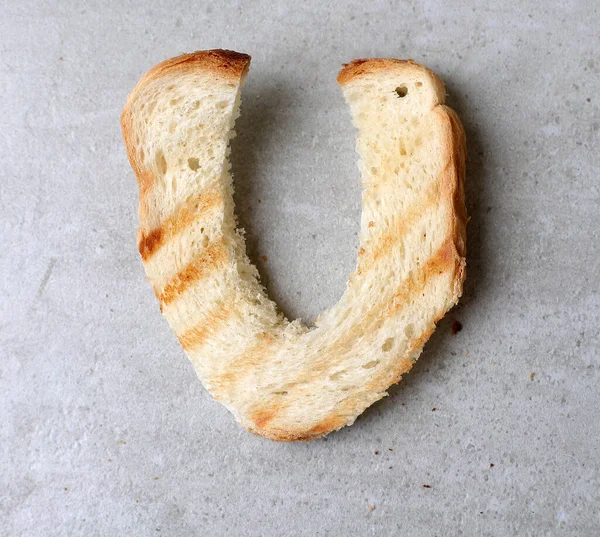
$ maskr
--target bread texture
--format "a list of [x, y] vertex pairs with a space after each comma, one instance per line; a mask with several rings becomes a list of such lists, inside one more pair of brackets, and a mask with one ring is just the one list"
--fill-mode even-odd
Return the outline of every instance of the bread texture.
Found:
[[121, 119], [126, 149], [140, 188], [138, 244], [145, 269], [163, 312], [207, 390], [233, 413], [237, 421], [253, 433], [279, 441], [310, 440], [350, 424], [369, 406], [386, 395], [386, 390], [410, 370], [438, 322], [459, 299], [465, 274], [465, 211], [463, 187], [465, 168], [465, 136], [457, 115], [444, 104], [444, 85], [433, 72], [413, 62], [390, 59], [360, 59], [343, 66], [338, 78], [358, 132], [357, 146], [363, 188], [360, 244], [357, 265], [339, 302], [319, 316], [312, 329], [297, 321], [289, 322], [266, 295], [255, 268], [246, 255], [243, 231], [236, 228], [228, 153], [235, 120], [239, 113], [241, 89], [251, 57], [231, 51], [209, 50], [184, 55], [157, 65], [142, 78], [128, 98]]

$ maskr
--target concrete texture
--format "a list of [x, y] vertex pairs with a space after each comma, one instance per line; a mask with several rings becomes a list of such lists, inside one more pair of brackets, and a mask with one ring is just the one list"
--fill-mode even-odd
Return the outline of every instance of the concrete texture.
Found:
[[[8, 536], [102, 535], [227, 536], [472, 535], [476, 536], [555, 535], [594, 536], [600, 534], [600, 345], [600, 200], [598, 170], [600, 110], [599, 8], [593, 1], [545, 3], [528, 0], [494, 2], [362, 2], [293, 2], [53, 2], [5, 2], [0, 23], [1, 254], [0, 259], [0, 534]], [[203, 388], [159, 311], [135, 247], [137, 188], [120, 137], [119, 114], [128, 92], [149, 66], [181, 52], [214, 47], [230, 48], [254, 55], [233, 152], [240, 222], [248, 229], [250, 250], [272, 295], [288, 315], [309, 320], [338, 299], [355, 262], [360, 205], [353, 128], [334, 75], [343, 61], [366, 56], [412, 57], [437, 71], [447, 84], [448, 100], [464, 121], [468, 139], [469, 275], [462, 304], [443, 320], [412, 373], [351, 427], [309, 444], [277, 444], [247, 434]], [[463, 331], [452, 337], [452, 321], [462, 321]]]

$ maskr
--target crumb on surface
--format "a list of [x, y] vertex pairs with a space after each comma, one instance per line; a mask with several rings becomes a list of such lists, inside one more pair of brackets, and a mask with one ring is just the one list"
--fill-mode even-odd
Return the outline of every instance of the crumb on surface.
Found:
[[263, 256], [265, 255], [261, 256], [261, 260], [264, 262], [267, 262], [268, 260], [267, 256]]
[[123, 440], [119, 440], [119, 443], [123, 445], [127, 444], [125, 443], [127, 442]]
[[423, 487], [428, 489], [432, 487], [431, 486], [427, 484], [424, 484]]
[[379, 453], [379, 450], [376, 450], [375, 453], [375, 455], [379, 455], [380, 451]]
[[535, 376], [535, 372], [531, 371], [529, 376], [531, 381], [533, 381]]
[[154, 476], [153, 479], [154, 480], [158, 480], [159, 479], [158, 476]]
[[[59, 56], [58, 59], [58, 61], [63, 61], [63, 57], [61, 56]], [[589, 103], [589, 98], [588, 101]]]
[[373, 505], [368, 505], [368, 507], [369, 511], [373, 511], [375, 508], [375, 506]]
[[451, 329], [452, 335], [455, 335], [462, 330], [462, 323], [461, 323], [457, 320], [453, 322]]
[[263, 202], [262, 201], [261, 199], [258, 199], [258, 202], [259, 204]]
[[435, 407], [434, 407], [432, 408], [432, 412], [434, 412], [438, 409]]
[[393, 450], [391, 447], [387, 449], [390, 451], [394, 451]]
[[494, 464], [492, 463], [490, 463], [490, 468], [493, 468], [494, 466]]

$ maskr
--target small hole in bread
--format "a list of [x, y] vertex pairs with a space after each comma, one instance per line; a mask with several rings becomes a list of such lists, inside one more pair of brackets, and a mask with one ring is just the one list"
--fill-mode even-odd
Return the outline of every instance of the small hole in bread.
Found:
[[156, 165], [158, 169], [159, 172], [164, 175], [166, 173], [167, 169], [167, 165], [165, 157], [162, 151], [158, 150], [156, 154], [155, 159]]
[[415, 331], [415, 327], [414, 326], [412, 323], [409, 323], [405, 328], [405, 333], [406, 337], [410, 339], [414, 335]]
[[396, 88], [395, 91], [399, 98], [404, 98], [408, 93], [408, 88], [405, 86], [403, 85]]
[[422, 87], [423, 83], [421, 81], [417, 81], [415, 85], [417, 87]]
[[379, 360], [373, 360], [367, 363], [362, 366], [365, 369], [370, 369], [375, 367], [379, 364]]
[[216, 106], [220, 109], [225, 109], [228, 105], [228, 101], [219, 101]]
[[344, 368], [343, 370], [336, 372], [329, 376], [329, 380], [332, 381], [336, 381], [341, 377], [347, 372]]
[[394, 342], [394, 338], [387, 338], [381, 347], [382, 351], [387, 352], [392, 348]]
[[200, 167], [198, 158], [189, 158], [187, 162], [188, 162], [188, 167], [193, 171], [197, 171], [199, 168]]

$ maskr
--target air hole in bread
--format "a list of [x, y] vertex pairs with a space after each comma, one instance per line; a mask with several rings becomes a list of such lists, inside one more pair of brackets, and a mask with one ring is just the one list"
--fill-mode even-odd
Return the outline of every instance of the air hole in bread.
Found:
[[162, 151], [161, 152], [160, 150], [156, 152], [155, 159], [156, 165], [158, 170], [162, 175], [166, 174], [167, 168], [167, 163], [164, 155]]
[[413, 323], [409, 323], [405, 328], [405, 334], [407, 338], [412, 338], [415, 332], [415, 328]]
[[343, 370], [336, 372], [329, 376], [329, 380], [331, 381], [335, 381], [337, 380], [347, 372], [344, 368]]
[[281, 391], [277, 392], [273, 392], [273, 395], [277, 395], [284, 396], [288, 394], [288, 392], [286, 391]]
[[379, 360], [373, 360], [371, 361], [366, 363], [361, 367], [364, 369], [370, 369], [375, 367], [379, 364]]
[[188, 162], [188, 167], [193, 171], [197, 171], [199, 168], [200, 167], [199, 160], [198, 158], [189, 158], [187, 162]]
[[381, 347], [382, 351], [386, 352], [390, 351], [392, 347], [394, 342], [394, 338], [387, 338]]
[[170, 106], [174, 106], [180, 102], [182, 98], [180, 96], [179, 98], [171, 99], [170, 102]]
[[203, 248], [206, 248], [208, 245], [209, 241], [208, 236], [204, 235], [202, 239], [202, 243], [201, 243]]
[[422, 87], [423, 84], [421, 83], [423, 82], [417, 81], [415, 84], [416, 87]]
[[399, 98], [404, 98], [408, 93], [408, 88], [405, 86], [403, 85], [396, 88], [395, 91]]
[[228, 101], [221, 101], [216, 104], [217, 108], [222, 109], [226, 108], [228, 105]]

